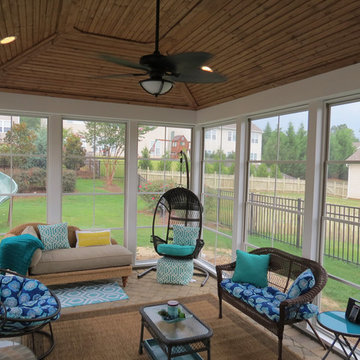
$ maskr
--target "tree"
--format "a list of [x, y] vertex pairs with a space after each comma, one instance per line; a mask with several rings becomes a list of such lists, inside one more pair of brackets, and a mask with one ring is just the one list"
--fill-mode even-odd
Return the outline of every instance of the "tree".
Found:
[[268, 177], [269, 175], [269, 173], [267, 165], [264, 163], [263, 163], [259, 165], [256, 170], [256, 176], [259, 177]]
[[47, 158], [46, 160], [47, 148], [47, 131], [46, 127], [41, 127], [36, 130], [36, 138], [34, 142], [34, 143], [36, 147], [36, 154], [41, 155], [43, 156], [39, 157], [30, 158], [28, 162], [28, 166], [29, 168], [34, 167], [38, 167], [44, 169], [46, 169], [46, 164]]
[[[118, 123], [96, 122], [85, 122], [86, 129], [82, 134], [87, 142], [94, 145], [95, 150], [99, 152], [99, 156], [104, 156], [103, 163], [105, 167], [105, 173], [106, 185], [112, 185], [116, 169], [120, 162], [120, 157], [124, 156], [125, 142], [125, 134], [126, 130], [125, 125]], [[138, 128], [138, 136], [140, 140], [147, 132], [155, 129], [155, 127], [145, 126]]]
[[144, 170], [148, 169], [151, 170], [152, 170], [152, 163], [150, 159], [150, 153], [148, 148], [146, 147], [145, 146], [141, 152], [142, 158], [143, 159], [139, 160], [139, 167]]
[[35, 132], [39, 130], [41, 126], [41, 119], [39, 118], [29, 117], [21, 116], [20, 121], [20, 123], [25, 123], [28, 129], [32, 130], [36, 131]]
[[85, 165], [85, 160], [86, 150], [83, 148], [81, 140], [79, 136], [71, 132], [70, 132], [66, 138], [64, 144], [64, 164], [67, 169], [75, 170], [79, 170], [83, 166]]
[[[8, 149], [15, 155], [25, 155], [34, 154], [36, 150], [35, 139], [36, 141], [36, 135], [34, 131], [27, 128], [26, 123], [22, 123], [18, 124], [13, 124], [12, 129], [7, 132], [4, 139], [4, 143], [8, 145]], [[13, 156], [13, 166], [21, 168], [27, 168], [28, 158], [19, 156]]]
[[[348, 128], [346, 124], [340, 124], [342, 125], [332, 126], [330, 133], [330, 153], [329, 160], [344, 160], [354, 153], [356, 149], [354, 145], [354, 142], [358, 141], [352, 129]], [[328, 177], [330, 178], [334, 178], [346, 180], [347, 179], [348, 171], [346, 164], [332, 164], [329, 166]]]

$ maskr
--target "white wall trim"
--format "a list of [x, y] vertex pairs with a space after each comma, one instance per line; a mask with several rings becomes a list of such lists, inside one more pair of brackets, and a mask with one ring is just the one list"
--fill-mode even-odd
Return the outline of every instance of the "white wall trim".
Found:
[[163, 122], [187, 125], [194, 125], [196, 121], [196, 112], [191, 110], [174, 109], [155, 107], [134, 105], [95, 101], [81, 100], [43, 96], [9, 93], [0, 92], [0, 111], [9, 111], [17, 113], [25, 113], [28, 115], [34, 114], [46, 116], [53, 114], [58, 114], [64, 117], [77, 117], [90, 119], [94, 118], [99, 119], [103, 119], [136, 120], [150, 122]]
[[304, 233], [303, 238], [302, 253], [304, 257], [314, 260], [320, 259], [319, 253], [321, 217], [322, 204], [323, 198], [322, 194], [323, 184], [323, 170], [324, 148], [324, 136], [326, 132], [324, 124], [324, 103], [321, 101], [316, 101], [310, 104], [309, 109], [308, 134], [306, 171], [304, 221]]
[[47, 142], [48, 146], [47, 169], [47, 222], [51, 224], [60, 223], [62, 220], [62, 117], [58, 115], [53, 115], [48, 118], [48, 124], [47, 128], [48, 130]]

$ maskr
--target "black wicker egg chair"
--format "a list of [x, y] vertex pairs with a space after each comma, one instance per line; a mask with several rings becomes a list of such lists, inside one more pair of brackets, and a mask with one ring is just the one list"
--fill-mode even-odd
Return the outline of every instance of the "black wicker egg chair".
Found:
[[[204, 245], [204, 241], [201, 239], [202, 223], [202, 217], [203, 207], [198, 197], [189, 189], [181, 187], [177, 187], [169, 190], [161, 196], [155, 208], [153, 219], [151, 241], [153, 243], [155, 251], [161, 256], [171, 257], [180, 260], [187, 260], [196, 259]], [[173, 225], [181, 225], [187, 227], [193, 227], [198, 229], [194, 251], [190, 254], [181, 256], [177, 255], [171, 255], [162, 253], [159, 249], [159, 245], [164, 244], [173, 244]], [[194, 264], [194, 268], [200, 271], [193, 274], [206, 277], [200, 286], [204, 286], [209, 276], [208, 272]], [[138, 275], [138, 279], [152, 271], [157, 269], [155, 265]], [[188, 161], [185, 156], [186, 166]]]

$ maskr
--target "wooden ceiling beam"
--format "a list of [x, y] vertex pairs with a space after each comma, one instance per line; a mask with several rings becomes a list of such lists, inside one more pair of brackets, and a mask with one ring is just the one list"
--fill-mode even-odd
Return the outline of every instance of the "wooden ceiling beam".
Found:
[[19, 55], [0, 66], [0, 75], [4, 75], [6, 71], [12, 70], [24, 63], [30, 60], [34, 57], [39, 55], [41, 52], [46, 50], [61, 38], [58, 34], [54, 34], [30, 48], [26, 50]]

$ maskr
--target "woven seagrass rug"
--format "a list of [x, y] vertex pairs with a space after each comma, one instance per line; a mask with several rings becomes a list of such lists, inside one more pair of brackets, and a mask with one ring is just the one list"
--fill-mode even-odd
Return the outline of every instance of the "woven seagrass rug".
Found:
[[[140, 305], [127, 305], [109, 309], [66, 314], [59, 320], [53, 323], [53, 327], [56, 344], [54, 350], [46, 359], [53, 360], [77, 360], [82, 359], [105, 360], [148, 360], [149, 358], [145, 351], [142, 355], [138, 355], [141, 317], [139, 313]], [[223, 319], [218, 319], [218, 300], [211, 294], [178, 299], [183, 303], [203, 321], [212, 328], [214, 334], [211, 340], [211, 358], [217, 360], [243, 359], [250, 360], [277, 360], [277, 338], [246, 320], [241, 316], [239, 311], [226, 304], [223, 305]], [[283, 360], [301, 359], [284, 346], [283, 351]], [[205, 353], [200, 353], [204, 360], [208, 357]], [[145, 332], [145, 338], [150, 338], [149, 334]]]
[[116, 301], [128, 299], [128, 296], [115, 280], [111, 282], [89, 282], [78, 284], [72, 284], [65, 287], [55, 288], [52, 289], [60, 301], [62, 308], [70, 307]]

